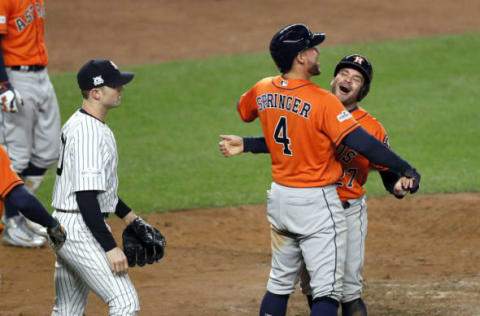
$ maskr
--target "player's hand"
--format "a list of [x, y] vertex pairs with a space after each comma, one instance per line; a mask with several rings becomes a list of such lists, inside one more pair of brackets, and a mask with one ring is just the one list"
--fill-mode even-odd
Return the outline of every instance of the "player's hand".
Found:
[[229, 157], [243, 153], [244, 149], [243, 138], [239, 136], [233, 135], [220, 135], [220, 138], [223, 140], [219, 142], [219, 146], [220, 150], [224, 156], [228, 158]]
[[126, 274], [128, 270], [128, 266], [127, 259], [124, 253], [120, 248], [116, 247], [106, 252], [106, 255], [112, 272], [117, 275], [121, 275]]
[[410, 168], [403, 173], [402, 176], [407, 178], [413, 182], [407, 182], [404, 186], [404, 188], [408, 190], [412, 194], [419, 190], [421, 176], [415, 168]]
[[0, 83], [0, 106], [4, 112], [9, 112], [13, 113], [18, 112], [19, 106], [23, 106], [23, 100], [20, 95], [20, 94], [17, 90], [13, 88], [11, 84], [7, 80], [7, 82]]
[[395, 184], [393, 189], [393, 193], [396, 198], [401, 199], [408, 193], [410, 189], [413, 185], [413, 179], [410, 179], [405, 177], [401, 177]]
[[49, 242], [51, 247], [55, 252], [61, 249], [63, 246], [66, 240], [67, 236], [67, 234], [64, 227], [63, 228], [55, 217], [54, 220], [56, 223], [54, 227], [51, 227], [47, 228], [47, 234]]

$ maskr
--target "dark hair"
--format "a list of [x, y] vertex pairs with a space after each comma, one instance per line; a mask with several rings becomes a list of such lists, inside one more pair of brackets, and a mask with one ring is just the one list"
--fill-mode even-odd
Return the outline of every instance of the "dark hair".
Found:
[[83, 99], [87, 100], [89, 96], [89, 94], [91, 90], [81, 90], [81, 92]]

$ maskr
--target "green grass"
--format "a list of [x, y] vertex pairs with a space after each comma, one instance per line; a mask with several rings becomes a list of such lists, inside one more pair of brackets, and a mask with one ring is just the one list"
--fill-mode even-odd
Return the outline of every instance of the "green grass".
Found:
[[[106, 121], [115, 133], [120, 155], [119, 172], [120, 184], [119, 195], [136, 210], [151, 212], [190, 208], [264, 203], [266, 189], [271, 181], [269, 156], [249, 154], [226, 159], [218, 151], [218, 134], [261, 135], [260, 121], [244, 124], [235, 112], [238, 97], [260, 79], [277, 73], [268, 53], [252, 54], [121, 68], [137, 73], [134, 81], [126, 87], [121, 108], [110, 111]], [[375, 72], [370, 94], [361, 105], [380, 120], [387, 129], [394, 150], [413, 164], [422, 173], [422, 187], [420, 193], [462, 192], [479, 191], [478, 169], [480, 160], [479, 147], [479, 130], [480, 114], [477, 99], [480, 83], [477, 58], [480, 41], [480, 32], [461, 35], [360, 44], [321, 48], [322, 75], [313, 80], [327, 88], [335, 65], [343, 55], [358, 52], [369, 57]], [[74, 73], [51, 75], [61, 107], [63, 123], [81, 104], [81, 98], [77, 88]], [[54, 175], [52, 167], [38, 195], [46, 205], [50, 204]], [[379, 176], [373, 175], [367, 185], [369, 195], [385, 194]]]

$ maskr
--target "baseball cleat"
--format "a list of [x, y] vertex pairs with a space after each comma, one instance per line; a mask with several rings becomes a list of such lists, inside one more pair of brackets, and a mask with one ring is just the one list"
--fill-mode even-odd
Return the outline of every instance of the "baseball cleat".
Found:
[[3, 235], [3, 243], [11, 246], [28, 247], [33, 248], [44, 247], [46, 243], [46, 238], [37, 235], [28, 229], [25, 224], [25, 219], [22, 215], [18, 215], [11, 218], [6, 219], [5, 224], [5, 229]]

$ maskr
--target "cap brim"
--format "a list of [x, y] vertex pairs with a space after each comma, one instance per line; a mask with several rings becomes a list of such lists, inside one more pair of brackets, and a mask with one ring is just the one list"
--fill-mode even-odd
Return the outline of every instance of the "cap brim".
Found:
[[112, 82], [107, 85], [112, 86], [121, 86], [125, 85], [131, 81], [134, 77], [134, 73], [130, 72], [121, 72], [119, 76]]
[[326, 34], [324, 33], [313, 33], [313, 35], [309, 45], [310, 49], [312, 47], [314, 47], [320, 44], [325, 40], [326, 36]]

